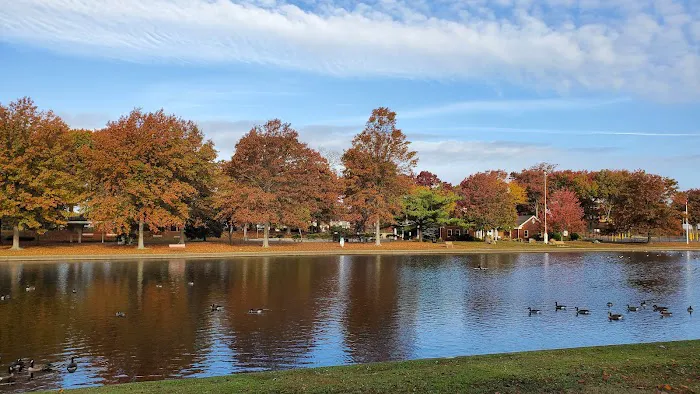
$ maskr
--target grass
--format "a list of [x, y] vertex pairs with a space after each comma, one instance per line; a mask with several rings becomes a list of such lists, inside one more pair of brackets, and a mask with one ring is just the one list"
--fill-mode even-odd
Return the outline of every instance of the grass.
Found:
[[271, 241], [271, 248], [263, 249], [260, 244], [239, 242], [232, 245], [222, 242], [189, 242], [185, 249], [170, 249], [167, 244], [147, 244], [147, 250], [138, 250], [133, 246], [119, 246], [113, 243], [102, 244], [98, 243], [33, 245], [29, 243], [22, 246], [26, 249], [18, 251], [9, 251], [9, 245], [0, 246], [0, 259], [21, 259], [27, 257], [78, 257], [82, 258], [94, 256], [156, 256], [160, 255], [189, 257], [193, 255], [236, 256], [307, 254], [341, 254], [364, 253], [378, 254], [383, 253], [391, 254], [408, 253], [473, 253], [496, 252], [592, 251], [700, 250], [700, 243], [693, 243], [689, 246], [679, 243], [627, 244], [596, 244], [581, 241], [569, 242], [562, 246], [503, 241], [491, 246], [483, 242], [454, 242], [454, 247], [447, 249], [444, 243], [424, 243], [405, 241], [385, 242], [378, 247], [370, 243], [346, 243], [345, 248], [341, 248], [337, 243], [319, 242], [296, 243]]
[[548, 393], [558, 392], [613, 393], [662, 392], [700, 393], [700, 340], [675, 342], [584, 348], [440, 359], [393, 362], [348, 366], [239, 374], [221, 377], [143, 382], [76, 390], [70, 393], [231, 393], [413, 393], [417, 392], [446, 393], [466, 392], [473, 393]]

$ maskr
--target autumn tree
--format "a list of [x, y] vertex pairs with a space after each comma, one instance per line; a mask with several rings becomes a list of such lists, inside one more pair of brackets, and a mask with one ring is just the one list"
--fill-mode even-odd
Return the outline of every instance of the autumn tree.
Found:
[[691, 189], [685, 192], [687, 199], [688, 203], [689, 223], [697, 225], [700, 224], [700, 189]]
[[76, 174], [77, 168], [71, 159], [76, 147], [69, 128], [60, 118], [50, 111], [39, 111], [30, 98], [22, 98], [6, 106], [0, 105], [0, 219], [13, 229], [13, 241], [12, 250], [20, 250], [20, 230], [33, 229], [40, 233], [46, 230], [48, 225], [59, 225], [65, 223], [65, 214], [69, 204], [74, 202], [78, 181]]
[[630, 172], [625, 170], [602, 170], [597, 172], [593, 176], [593, 180], [596, 185], [596, 199], [598, 206], [598, 217], [601, 221], [608, 222], [612, 221], [612, 216], [615, 209], [615, 203], [620, 202], [620, 196], [626, 181], [630, 176]]
[[224, 216], [238, 223], [264, 223], [264, 236], [263, 247], [269, 247], [269, 233], [271, 225], [281, 225], [301, 227], [308, 225], [314, 214], [329, 204], [329, 200], [337, 200], [337, 179], [326, 160], [319, 153], [298, 140], [298, 133], [288, 124], [277, 119], [268, 121], [265, 125], [255, 127], [238, 142], [233, 157], [224, 164], [224, 174], [228, 176], [227, 183], [218, 199], [217, 205], [221, 207], [230, 204]]
[[581, 232], [585, 230], [584, 211], [581, 205], [578, 197], [576, 193], [567, 189], [562, 189], [556, 191], [552, 194], [548, 203], [548, 222], [553, 230], [559, 232]]
[[424, 186], [416, 186], [412, 192], [404, 197], [403, 206], [404, 217], [417, 227], [417, 234], [419, 242], [423, 240], [423, 234], [426, 229], [432, 228], [450, 222], [450, 215], [454, 210], [458, 197], [453, 193], [447, 190], [440, 188], [432, 188]]
[[380, 226], [382, 221], [390, 221], [401, 208], [401, 199], [408, 191], [412, 183], [412, 170], [417, 163], [416, 152], [409, 149], [410, 144], [401, 130], [396, 127], [396, 113], [385, 107], [381, 107], [372, 111], [364, 130], [353, 139], [351, 147], [343, 155], [345, 190], [344, 203], [349, 209], [351, 217], [357, 224], [357, 228], [364, 228], [367, 223], [374, 223], [376, 244], [380, 246]]
[[[530, 214], [538, 215], [543, 206], [544, 196], [544, 184], [545, 172], [550, 174], [555, 170], [556, 165], [545, 163], [541, 163], [519, 172], [512, 172], [510, 175], [512, 179], [525, 188], [528, 200], [527, 204], [518, 207], [522, 212]], [[548, 184], [549, 188], [552, 186]]]
[[510, 229], [515, 225], [517, 217], [516, 207], [514, 197], [510, 192], [507, 180], [507, 174], [503, 171], [489, 171], [474, 174], [462, 181], [459, 187], [460, 199], [458, 203], [463, 219], [481, 230], [499, 229]]
[[671, 205], [672, 199], [677, 190], [677, 184], [675, 180], [657, 175], [651, 174], [639, 170], [630, 174], [623, 182], [614, 202], [615, 209], [612, 213], [613, 222], [616, 228], [621, 231], [629, 231], [634, 230], [647, 234], [647, 241], [650, 242], [653, 233], [665, 231], [680, 223], [680, 219]]
[[153, 231], [172, 226], [184, 226], [189, 218], [191, 200], [200, 194], [198, 187], [202, 181], [201, 177], [213, 163], [216, 153], [210, 141], [205, 141], [202, 133], [194, 123], [166, 114], [161, 110], [154, 113], [145, 113], [137, 109], [128, 115], [108, 124], [106, 128], [93, 133], [93, 148], [84, 149], [91, 194], [87, 202], [88, 216], [102, 228], [112, 230], [122, 234], [129, 234], [133, 225], [137, 223], [138, 239], [138, 248], [143, 249], [143, 232], [146, 225]]

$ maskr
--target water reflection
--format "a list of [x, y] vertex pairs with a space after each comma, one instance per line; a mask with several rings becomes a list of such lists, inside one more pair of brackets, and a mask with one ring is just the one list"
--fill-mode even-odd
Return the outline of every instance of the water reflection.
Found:
[[[244, 371], [594, 345], [699, 338], [700, 328], [685, 311], [689, 304], [700, 310], [700, 296], [694, 285], [700, 277], [700, 254], [691, 252], [653, 253], [490, 254], [467, 256], [360, 256], [261, 258], [191, 261], [182, 260], [63, 263], [0, 263], [0, 294], [12, 294], [12, 300], [0, 302], [0, 356], [3, 363], [21, 357], [59, 364], [61, 372], [38, 376], [29, 383], [23, 374], [14, 386], [0, 387], [0, 392], [67, 387], [190, 376], [209, 376]], [[675, 317], [662, 320], [648, 308], [628, 314], [625, 307], [644, 300], [670, 307]], [[622, 323], [607, 321], [608, 301], [615, 303], [611, 311], [630, 315]], [[65, 366], [72, 355], [78, 356], [79, 368], [75, 374], [65, 373]], [[591, 316], [575, 316], [574, 306], [593, 310]], [[541, 316], [527, 316], [527, 306], [544, 310]], [[555, 301], [569, 306], [569, 311], [554, 311]], [[249, 308], [265, 308], [264, 314], [248, 315]], [[224, 310], [211, 312], [210, 304], [221, 304]], [[127, 318], [116, 318], [115, 312], [124, 312]], [[35, 285], [36, 291], [24, 290]]]

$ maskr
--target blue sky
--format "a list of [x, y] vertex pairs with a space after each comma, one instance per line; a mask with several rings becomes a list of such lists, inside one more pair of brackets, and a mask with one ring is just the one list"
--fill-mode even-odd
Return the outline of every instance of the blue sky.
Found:
[[700, 187], [700, 2], [680, 0], [352, 0], [153, 0], [17, 0], [3, 4], [0, 16], [0, 103], [29, 95], [40, 107], [53, 109], [74, 127], [97, 128], [138, 106], [150, 111], [161, 108], [197, 122], [216, 144], [222, 158], [229, 158], [239, 137], [257, 123], [276, 117], [294, 124], [304, 141], [326, 152], [341, 152], [363, 125], [372, 108], [385, 105], [398, 112], [399, 126], [407, 133], [420, 157], [419, 169], [427, 169], [454, 183], [471, 173], [488, 169], [518, 170], [545, 160], [571, 169], [640, 168], [676, 178], [682, 188]]

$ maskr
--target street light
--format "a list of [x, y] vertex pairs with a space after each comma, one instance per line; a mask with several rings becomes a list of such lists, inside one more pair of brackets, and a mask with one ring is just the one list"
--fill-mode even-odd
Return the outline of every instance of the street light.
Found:
[[545, 169], [544, 174], [544, 234], [543, 238], [545, 244], [548, 244], [549, 238], [548, 240], [547, 218], [547, 172]]

